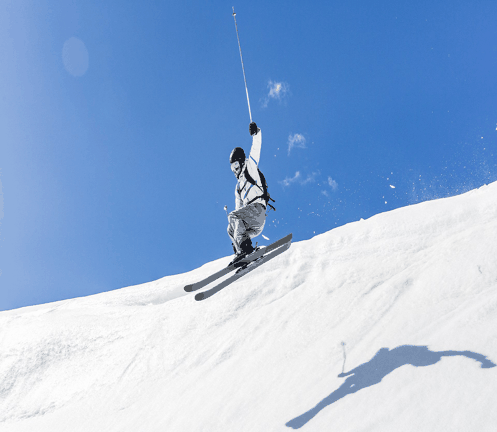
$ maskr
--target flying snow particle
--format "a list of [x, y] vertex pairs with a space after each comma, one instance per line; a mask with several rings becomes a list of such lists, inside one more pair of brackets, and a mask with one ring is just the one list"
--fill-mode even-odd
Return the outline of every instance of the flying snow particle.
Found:
[[394, 185], [390, 185], [390, 188], [395, 189], [395, 186]]

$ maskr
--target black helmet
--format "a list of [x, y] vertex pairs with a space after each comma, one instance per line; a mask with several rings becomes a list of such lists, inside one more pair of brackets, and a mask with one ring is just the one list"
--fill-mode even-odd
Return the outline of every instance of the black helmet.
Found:
[[231, 153], [230, 158], [230, 164], [236, 162], [234, 161], [238, 161], [242, 166], [245, 161], [246, 158], [245, 153], [243, 149], [239, 147], [235, 147]]

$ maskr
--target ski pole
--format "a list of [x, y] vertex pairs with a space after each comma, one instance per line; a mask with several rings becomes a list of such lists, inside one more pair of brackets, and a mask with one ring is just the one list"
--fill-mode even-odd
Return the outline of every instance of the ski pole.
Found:
[[250, 105], [248, 91], [243, 61], [241, 47], [238, 32], [236, 20], [236, 14], [233, 6], [233, 14], [235, 25], [238, 43], [240, 54], [242, 68], [245, 86], [247, 100], [250, 119], [251, 124], [252, 123], [252, 119]]
[[346, 360], [345, 346], [345, 342], [342, 341], [341, 343], [343, 351], [343, 359], [342, 374], [344, 373], [345, 362]]

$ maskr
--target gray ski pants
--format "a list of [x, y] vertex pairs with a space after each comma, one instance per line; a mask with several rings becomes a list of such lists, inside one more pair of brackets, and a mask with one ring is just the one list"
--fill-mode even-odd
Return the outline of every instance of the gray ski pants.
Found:
[[253, 203], [232, 212], [228, 216], [229, 224], [227, 230], [230, 237], [237, 251], [241, 253], [240, 246], [247, 238], [254, 238], [262, 233], [265, 223], [266, 218], [264, 205], [258, 203]]

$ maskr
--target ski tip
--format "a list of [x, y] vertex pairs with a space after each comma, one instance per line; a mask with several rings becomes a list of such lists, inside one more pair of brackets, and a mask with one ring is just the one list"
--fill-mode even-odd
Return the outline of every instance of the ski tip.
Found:
[[287, 241], [291, 241], [293, 239], [293, 235], [294, 234], [290, 233], [288, 234], [280, 240], [284, 240], [285, 242]]
[[191, 292], [193, 287], [193, 284], [188, 284], [190, 285], [186, 285], [184, 288], [185, 291], [187, 292]]
[[198, 301], [203, 300], [204, 298], [204, 293], [199, 293], [195, 295], [195, 300]]

